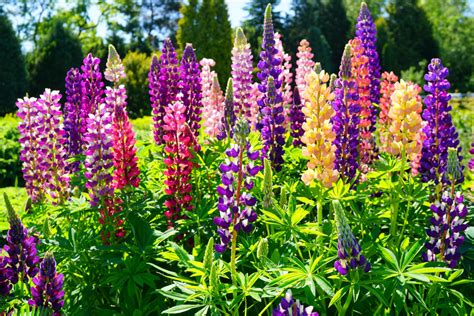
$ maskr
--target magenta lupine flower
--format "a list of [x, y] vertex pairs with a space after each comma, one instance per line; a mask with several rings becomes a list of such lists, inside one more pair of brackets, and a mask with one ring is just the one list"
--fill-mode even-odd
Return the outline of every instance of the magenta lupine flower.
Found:
[[232, 78], [229, 78], [227, 83], [225, 99], [224, 104], [224, 114], [222, 117], [221, 123], [219, 126], [219, 134], [217, 135], [217, 139], [221, 140], [227, 137], [233, 138], [233, 128], [235, 124], [237, 118], [235, 112], [235, 107]]
[[263, 94], [259, 89], [259, 83], [256, 82], [251, 85], [250, 95], [249, 98], [249, 102], [252, 106], [250, 108], [250, 116], [249, 121], [251, 125], [250, 125], [252, 130], [256, 129], [259, 116], [259, 111], [260, 111], [258, 103], [258, 99], [259, 100], [262, 98]]
[[180, 69], [180, 100], [186, 108], [186, 118], [190, 128], [196, 138], [199, 136], [202, 106], [201, 102], [202, 94], [202, 89], [199, 64], [196, 60], [196, 56], [192, 44], [187, 44], [183, 53]]
[[222, 242], [215, 245], [215, 250], [221, 253], [225, 251], [231, 239], [232, 234], [241, 230], [248, 234], [252, 229], [252, 223], [257, 219], [257, 215], [254, 209], [256, 204], [256, 200], [250, 193], [254, 185], [253, 178], [260, 171], [261, 167], [254, 164], [254, 161], [259, 161], [259, 151], [252, 151], [248, 140], [248, 136], [250, 132], [248, 122], [242, 118], [237, 121], [234, 128], [234, 137], [231, 146], [226, 152], [227, 158], [220, 166], [222, 184], [217, 187], [217, 191], [219, 195], [218, 208], [220, 216], [214, 218], [214, 222], [218, 227], [218, 233]]
[[66, 141], [60, 102], [61, 96], [58, 91], [52, 91], [47, 88], [37, 101], [38, 109], [38, 119], [39, 133], [37, 139], [40, 154], [38, 168], [43, 174], [45, 180], [44, 184], [44, 188], [48, 198], [55, 204], [59, 204], [63, 202], [68, 198], [69, 192], [69, 174], [66, 161], [67, 155], [65, 145]]
[[9, 281], [9, 279], [11, 275], [11, 270], [7, 269], [6, 264], [7, 266], [7, 258], [0, 256], [0, 297], [3, 296], [7, 296], [10, 292], [12, 287]]
[[[379, 56], [376, 47], [377, 35], [376, 26], [366, 3], [362, 2], [356, 26], [356, 37], [359, 38], [364, 49], [364, 55], [368, 57], [368, 73], [370, 81], [370, 99], [372, 103], [379, 104], [380, 92], [380, 87], [381, 69]], [[375, 124], [376, 116], [375, 108], [372, 106], [370, 119], [373, 125]]]
[[[472, 171], [474, 171], [474, 158], [471, 158], [468, 164], [468, 168]], [[474, 156], [474, 142], [472, 143], [471, 144], [471, 148], [469, 152], [470, 154]]]
[[335, 219], [338, 235], [338, 259], [334, 264], [335, 269], [342, 275], [346, 275], [350, 269], [362, 268], [367, 273], [371, 268], [371, 264], [367, 261], [365, 257], [361, 252], [362, 251], [361, 247], [354, 236], [348, 222], [341, 205], [339, 201], [334, 200], [333, 205], [335, 213]]
[[288, 290], [285, 295], [281, 300], [277, 308], [273, 309], [272, 316], [319, 316], [318, 312], [313, 312], [314, 307], [310, 306], [305, 308], [298, 300], [294, 300], [291, 290]]
[[3, 266], [3, 270], [0, 276], [0, 286], [7, 295], [10, 290], [12, 285], [16, 284], [20, 281], [25, 282], [34, 277], [38, 272], [38, 264], [40, 260], [38, 256], [36, 247], [40, 240], [33, 236], [29, 236], [28, 231], [23, 225], [20, 219], [13, 209], [5, 193], [4, 194], [5, 202], [7, 206], [8, 216], [10, 227], [7, 233], [6, 244], [3, 248], [7, 255], [1, 260], [2, 262], [0, 266]]
[[165, 203], [167, 210], [165, 213], [168, 223], [168, 227], [173, 227], [174, 222], [183, 216], [183, 211], [193, 209], [191, 192], [192, 188], [190, 180], [192, 169], [195, 167], [192, 161], [193, 157], [193, 150], [196, 150], [198, 146], [193, 133], [187, 122], [185, 105], [182, 102], [178, 101], [169, 105], [166, 109], [166, 114], [164, 118], [164, 124], [163, 128], [165, 132], [163, 139], [166, 143], [164, 148], [166, 155], [164, 162], [168, 168], [163, 172], [166, 177], [164, 193], [169, 196]]
[[217, 137], [224, 112], [224, 96], [219, 84], [217, 74], [213, 71], [211, 71], [210, 67], [215, 65], [215, 62], [211, 59], [204, 59], [200, 63], [202, 67], [201, 73], [202, 87], [203, 90], [202, 95], [202, 102], [203, 106], [202, 113], [204, 129], [204, 132], [212, 138]]
[[302, 111], [303, 105], [300, 96], [298, 88], [295, 89], [293, 96], [293, 101], [289, 111], [290, 129], [291, 129], [290, 133], [293, 138], [293, 146], [297, 147], [302, 145], [301, 137], [304, 135], [303, 124], [305, 121], [305, 116]]
[[136, 143], [135, 136], [126, 109], [126, 91], [124, 85], [117, 85], [121, 79], [126, 77], [121, 60], [114, 47], [109, 45], [109, 55], [107, 63], [107, 67], [105, 74], [106, 79], [114, 83], [114, 87], [107, 87], [105, 101], [113, 111], [112, 127], [114, 173], [113, 172], [114, 188], [119, 189], [129, 186], [138, 187], [140, 182], [139, 176], [140, 172], [138, 168], [135, 143]]
[[53, 255], [49, 252], [47, 252], [40, 266], [39, 274], [32, 280], [35, 286], [31, 287], [32, 298], [28, 302], [30, 306], [50, 309], [53, 311], [52, 316], [61, 316], [61, 310], [64, 305], [64, 292], [63, 288], [64, 274], [58, 274], [56, 270], [56, 262]]
[[[440, 59], [434, 58], [428, 66], [428, 72], [424, 77], [426, 83], [423, 88], [428, 94], [423, 101], [426, 107], [422, 114], [423, 120], [427, 122], [426, 126], [422, 129], [426, 137], [423, 144], [419, 171], [424, 182], [432, 180], [437, 184], [441, 181], [443, 183], [450, 183], [445, 176], [448, 156], [448, 147], [458, 148], [458, 159], [461, 160], [459, 141], [458, 134], [454, 125], [450, 114], [451, 108], [448, 103], [451, 97], [448, 91], [450, 87], [450, 82], [446, 79], [449, 74], [448, 68], [444, 67]], [[464, 181], [462, 175], [458, 180], [460, 182]]]
[[25, 97], [24, 99], [18, 99], [16, 104], [18, 108], [17, 115], [20, 119], [18, 127], [20, 133], [19, 142], [21, 146], [20, 155], [20, 159], [22, 162], [22, 171], [26, 189], [29, 196], [32, 200], [32, 202], [38, 202], [42, 200], [44, 196], [44, 189], [43, 185], [45, 180], [42, 172], [39, 171], [40, 155], [40, 145], [38, 144], [39, 132], [39, 119], [37, 99]]
[[164, 42], [161, 55], [159, 59], [154, 55], [148, 76], [150, 100], [152, 108], [153, 120], [154, 124], [153, 129], [155, 141], [158, 144], [164, 144], [163, 139], [164, 131], [162, 127], [164, 123], [163, 120], [166, 107], [171, 103], [177, 100], [177, 96], [179, 91], [179, 84], [180, 78], [178, 61], [176, 52], [171, 40], [168, 37]]
[[[68, 158], [70, 158], [82, 153], [82, 135], [81, 131], [85, 129], [85, 121], [81, 115], [82, 100], [81, 87], [82, 76], [78, 68], [71, 68], [68, 72], [65, 80], [66, 94], [66, 100], [63, 111], [64, 115], [64, 126], [66, 142], [65, 143], [66, 151]], [[79, 171], [80, 162], [78, 161], [71, 163], [68, 167], [72, 173]]]
[[333, 143], [336, 147], [336, 168], [341, 176], [347, 181], [352, 180], [355, 176], [358, 166], [359, 129], [358, 128], [360, 107], [357, 102], [358, 101], [357, 88], [355, 81], [351, 79], [351, 46], [346, 44], [340, 67], [339, 78], [334, 82], [335, 90], [335, 98], [332, 104], [336, 113], [333, 119], [333, 129], [336, 134], [336, 138]]
[[95, 114], [99, 104], [103, 102], [104, 94], [104, 84], [102, 80], [102, 74], [99, 68], [100, 63], [100, 59], [92, 56], [92, 54], [88, 54], [84, 60], [81, 69], [82, 74], [81, 87], [82, 106], [81, 107], [81, 121], [86, 123], [82, 124], [80, 132], [83, 136], [87, 131], [87, 120], [90, 114]]
[[[304, 96], [306, 87], [307, 86], [306, 77], [313, 69], [315, 63], [313, 60], [314, 54], [311, 52], [312, 50], [309, 43], [306, 39], [301, 40], [298, 48], [298, 52], [296, 53], [297, 59], [296, 64], [297, 64], [295, 77], [295, 81], [300, 97]], [[304, 101], [304, 97], [302, 98]]]
[[281, 62], [281, 72], [279, 78], [282, 84], [281, 83], [280, 91], [282, 95], [283, 102], [285, 106], [291, 105], [293, 101], [292, 94], [292, 90], [291, 85], [293, 81], [293, 74], [291, 71], [292, 66], [291, 61], [291, 56], [284, 52], [283, 45], [281, 39], [281, 34], [275, 32], [275, 47], [278, 51], [276, 56]]
[[245, 117], [251, 120], [253, 110], [258, 110], [256, 103], [252, 97], [252, 87], [253, 57], [251, 51], [250, 44], [247, 43], [247, 40], [241, 28], [237, 28], [236, 35], [232, 52], [232, 60], [231, 71], [233, 82], [234, 97], [236, 106], [236, 115], [239, 117]]

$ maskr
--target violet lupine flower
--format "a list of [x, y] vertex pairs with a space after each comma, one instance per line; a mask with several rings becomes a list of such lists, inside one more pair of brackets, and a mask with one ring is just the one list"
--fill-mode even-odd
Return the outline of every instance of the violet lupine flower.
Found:
[[[468, 164], [468, 166], [469, 170], [474, 171], [474, 158], [471, 158]], [[471, 148], [469, 152], [472, 155], [474, 155], [474, 142], [472, 143], [471, 144]]]
[[113, 173], [113, 184], [114, 188], [119, 189], [129, 186], [138, 187], [140, 182], [139, 176], [140, 172], [138, 168], [135, 143], [135, 136], [126, 109], [126, 91], [124, 85], [117, 85], [121, 79], [126, 77], [123, 65], [119, 56], [114, 47], [110, 44], [109, 49], [109, 53], [105, 75], [106, 79], [114, 83], [114, 87], [106, 87], [106, 95], [105, 102], [113, 110], [112, 127], [114, 172]]
[[305, 116], [302, 110], [303, 106], [302, 102], [300, 98], [299, 90], [296, 88], [293, 95], [293, 101], [289, 111], [290, 129], [290, 133], [293, 138], [293, 144], [296, 148], [302, 145], [301, 137], [305, 134], [302, 126], [305, 121]]
[[257, 76], [260, 81], [258, 87], [261, 94], [257, 102], [259, 107], [259, 114], [257, 119], [256, 128], [257, 130], [261, 131], [263, 127], [262, 121], [264, 116], [263, 111], [267, 106], [269, 95], [269, 88], [268, 81], [271, 76], [273, 79], [273, 84], [275, 89], [276, 98], [280, 104], [283, 100], [280, 90], [282, 83], [279, 78], [283, 68], [281, 67], [282, 61], [277, 58], [278, 52], [275, 46], [276, 45], [272, 20], [271, 5], [269, 4], [265, 10], [264, 29], [262, 43], [262, 50], [260, 54], [260, 60], [258, 64], [259, 71]]
[[[65, 80], [66, 94], [66, 100], [63, 111], [64, 113], [64, 127], [66, 140], [65, 145], [68, 158], [70, 158], [82, 153], [82, 137], [81, 130], [83, 130], [86, 123], [81, 114], [82, 101], [81, 86], [82, 76], [78, 68], [71, 68], [68, 72]], [[70, 164], [67, 168], [73, 173], [79, 171], [80, 162], [77, 161]]]
[[272, 316], [316, 316], [320, 315], [317, 312], [313, 312], [314, 307], [310, 306], [305, 308], [302, 304], [300, 304], [299, 300], [294, 300], [291, 290], [288, 290], [285, 295], [281, 300], [277, 308], [273, 310]]
[[12, 285], [16, 284], [20, 281], [23, 282], [27, 282], [29, 278], [33, 278], [37, 274], [39, 270], [37, 266], [40, 260], [38, 256], [36, 247], [39, 241], [36, 237], [28, 235], [28, 230], [23, 225], [20, 219], [15, 212], [6, 194], [4, 193], [5, 204], [7, 205], [8, 219], [10, 227], [7, 233], [6, 244], [3, 249], [8, 255], [2, 259], [3, 273], [3, 278], [0, 274], [0, 283], [2, 279], [4, 279], [2, 287], [3, 287], [3, 291], [10, 290]]
[[190, 128], [196, 138], [200, 135], [199, 134], [202, 106], [201, 102], [202, 96], [202, 89], [199, 64], [196, 60], [196, 56], [192, 44], [187, 44], [183, 53], [180, 69], [180, 87], [181, 89], [180, 100], [186, 108], [186, 118]]
[[92, 54], [88, 54], [84, 60], [81, 69], [82, 74], [81, 87], [82, 104], [80, 116], [82, 122], [80, 131], [81, 135], [85, 135], [87, 131], [87, 120], [90, 114], [95, 114], [99, 105], [103, 102], [104, 94], [104, 84], [102, 80], [102, 74], [99, 68], [100, 63], [100, 59], [92, 56]]
[[469, 226], [464, 221], [467, 214], [467, 208], [463, 203], [464, 199], [462, 193], [457, 191], [453, 199], [451, 193], [444, 191], [440, 201], [437, 201], [430, 206], [433, 216], [430, 220], [431, 224], [430, 228], [425, 231], [430, 239], [425, 245], [427, 251], [422, 255], [423, 261], [435, 261], [438, 254], [451, 268], [455, 268], [461, 256], [459, 248], [463, 242], [465, 237], [460, 234]]
[[338, 235], [338, 259], [334, 264], [335, 269], [342, 275], [346, 275], [350, 269], [362, 268], [364, 272], [368, 272], [372, 265], [366, 260], [365, 256], [361, 254], [362, 249], [361, 247], [355, 238], [349, 225], [343, 209], [339, 201], [333, 199], [333, 204]]
[[237, 28], [236, 35], [232, 52], [232, 60], [231, 71], [233, 82], [234, 98], [235, 100], [237, 116], [241, 117], [245, 117], [249, 119], [252, 117], [252, 108], [254, 108], [256, 104], [252, 100], [252, 83], [253, 61], [253, 57], [251, 51], [250, 44], [247, 43], [247, 40], [241, 28]]
[[236, 123], [234, 129], [234, 141], [226, 152], [227, 158], [220, 166], [222, 184], [216, 188], [219, 195], [218, 208], [220, 216], [214, 218], [214, 222], [218, 227], [218, 233], [221, 239], [220, 243], [215, 245], [215, 250], [221, 253], [225, 251], [231, 239], [232, 233], [236, 233], [240, 230], [246, 233], [250, 232], [252, 228], [252, 223], [258, 218], [255, 209], [256, 200], [250, 193], [254, 185], [253, 178], [262, 168], [253, 163], [259, 160], [259, 151], [252, 151], [248, 139], [250, 131], [248, 123], [245, 119], [239, 119]]
[[67, 170], [67, 155], [65, 145], [66, 141], [60, 102], [61, 96], [57, 90], [53, 91], [46, 89], [37, 102], [38, 108], [38, 115], [39, 134], [37, 140], [40, 152], [38, 169], [42, 172], [45, 179], [44, 185], [45, 191], [54, 204], [60, 204], [68, 198], [70, 188], [69, 185], [69, 173]]
[[276, 171], [281, 170], [281, 166], [284, 162], [283, 158], [284, 150], [283, 146], [285, 143], [284, 133], [285, 135], [284, 121], [285, 123], [284, 110], [282, 105], [281, 94], [276, 89], [273, 77], [269, 77], [267, 84], [268, 85], [266, 95], [261, 112], [262, 117], [261, 122], [261, 133], [264, 145], [262, 149], [262, 158], [266, 158], [270, 160]]
[[225, 99], [224, 104], [224, 114], [221, 121], [219, 128], [220, 133], [217, 136], [218, 139], [221, 140], [227, 137], [233, 138], [233, 128], [235, 124], [236, 120], [235, 107], [232, 78], [229, 78], [227, 83]]
[[6, 268], [7, 263], [7, 259], [4, 257], [0, 256], [0, 297], [3, 296], [7, 296], [10, 292], [12, 287], [9, 281], [9, 279], [11, 275], [11, 271]]
[[280, 91], [282, 94], [283, 103], [286, 105], [291, 105], [293, 100], [292, 95], [292, 91], [291, 86], [293, 79], [293, 74], [291, 71], [292, 66], [291, 61], [291, 55], [284, 53], [283, 45], [281, 39], [281, 34], [275, 32], [275, 47], [278, 51], [276, 56], [281, 62], [281, 72], [279, 78], [282, 84], [280, 88]]
[[[432, 180], [437, 184], [441, 182], [445, 184], [449, 182], [445, 175], [447, 165], [448, 149], [450, 147], [458, 149], [458, 159], [461, 160], [459, 141], [458, 134], [454, 125], [450, 114], [451, 108], [448, 103], [451, 97], [448, 91], [450, 84], [447, 78], [449, 72], [448, 68], [444, 67], [440, 59], [434, 58], [428, 66], [428, 72], [424, 77], [427, 82], [424, 86], [424, 90], [428, 93], [424, 100], [426, 107], [422, 114], [423, 120], [427, 122], [423, 130], [426, 137], [423, 143], [422, 152], [419, 171], [424, 182]], [[462, 182], [463, 176], [457, 181]]]
[[43, 184], [45, 180], [42, 172], [39, 172], [40, 154], [40, 145], [38, 144], [39, 132], [39, 119], [37, 99], [25, 97], [24, 99], [18, 99], [16, 104], [18, 108], [17, 115], [20, 119], [18, 127], [20, 134], [19, 142], [21, 147], [20, 154], [20, 159], [22, 162], [22, 171], [26, 189], [29, 196], [32, 200], [32, 202], [38, 202], [42, 200], [44, 196], [44, 191]]
[[358, 130], [360, 108], [358, 104], [358, 100], [357, 87], [355, 81], [351, 79], [351, 46], [346, 44], [340, 67], [339, 78], [334, 82], [335, 90], [335, 98], [332, 104], [335, 111], [332, 122], [334, 131], [336, 135], [334, 142], [336, 149], [336, 169], [344, 180], [350, 181], [354, 178], [359, 165], [358, 163], [359, 129]]
[[[370, 99], [372, 103], [379, 104], [380, 92], [380, 76], [381, 69], [379, 56], [376, 47], [376, 27], [370, 12], [365, 2], [362, 2], [356, 26], [356, 37], [359, 38], [364, 49], [364, 55], [368, 57], [368, 74], [370, 81]], [[376, 115], [375, 109], [372, 105], [370, 120], [375, 129]]]
[[176, 52], [171, 40], [168, 37], [164, 42], [162, 53], [159, 59], [155, 56], [153, 58], [148, 76], [150, 100], [152, 108], [153, 120], [153, 131], [156, 144], [164, 144], [163, 137], [164, 133], [163, 126], [164, 124], [163, 119], [165, 115], [165, 110], [168, 105], [177, 100], [177, 96], [179, 92], [179, 84], [180, 78], [178, 61]]
[[57, 316], [61, 315], [61, 310], [64, 305], [64, 292], [63, 288], [64, 274], [58, 274], [56, 270], [56, 262], [51, 252], [47, 252], [40, 266], [39, 274], [32, 280], [35, 286], [31, 287], [31, 293], [33, 298], [28, 301], [28, 305], [38, 307], [52, 309], [52, 315]]

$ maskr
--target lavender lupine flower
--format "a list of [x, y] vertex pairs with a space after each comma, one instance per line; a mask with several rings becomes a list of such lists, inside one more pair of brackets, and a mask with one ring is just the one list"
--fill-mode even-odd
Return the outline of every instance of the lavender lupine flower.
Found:
[[37, 140], [39, 146], [40, 160], [38, 167], [45, 179], [44, 187], [48, 197], [52, 200], [53, 204], [59, 204], [63, 202], [68, 198], [69, 190], [69, 174], [66, 161], [67, 155], [65, 145], [66, 141], [60, 102], [61, 96], [57, 90], [51, 91], [50, 89], [46, 89], [37, 102], [38, 106], [38, 114], [39, 134]]
[[20, 119], [18, 127], [20, 134], [19, 142], [21, 146], [20, 155], [20, 159], [22, 162], [22, 171], [26, 189], [29, 196], [32, 200], [32, 202], [38, 202], [42, 200], [44, 196], [44, 191], [43, 184], [45, 180], [43, 174], [39, 170], [39, 165], [40, 147], [38, 143], [39, 133], [39, 119], [37, 99], [25, 97], [24, 99], [18, 99], [17, 104], [16, 102], [18, 108], [17, 115]]
[[34, 286], [31, 289], [32, 297], [34, 298], [28, 301], [28, 305], [44, 308], [52, 309], [53, 311], [52, 316], [58, 316], [62, 314], [60, 312], [64, 304], [64, 292], [63, 288], [64, 274], [58, 274], [56, 270], [56, 262], [51, 252], [47, 252], [40, 266], [39, 274], [33, 279]]
[[221, 123], [219, 127], [220, 132], [217, 136], [218, 139], [221, 140], [227, 137], [233, 138], [233, 128], [235, 124], [236, 120], [234, 96], [233, 87], [233, 83], [232, 78], [229, 78], [227, 83], [225, 99], [224, 104], [224, 115], [222, 119]]
[[465, 237], [460, 234], [469, 226], [464, 220], [467, 214], [467, 209], [463, 202], [464, 198], [461, 192], [456, 192], [454, 198], [449, 192], [445, 191], [441, 198], [441, 202], [437, 201], [430, 206], [433, 216], [430, 220], [431, 224], [430, 228], [425, 231], [430, 239], [425, 245], [427, 251], [422, 255], [423, 261], [436, 261], [436, 255], [440, 254], [442, 260], [444, 260], [450, 268], [455, 268], [460, 258], [460, 253], [459, 248], [463, 242]]
[[236, 35], [232, 52], [232, 60], [231, 71], [233, 82], [234, 97], [236, 106], [235, 110], [240, 113], [235, 113], [240, 117], [245, 117], [250, 119], [252, 116], [252, 110], [251, 108], [255, 106], [252, 100], [252, 82], [253, 62], [253, 58], [250, 47], [244, 34], [241, 28], [237, 28]]
[[304, 135], [304, 131], [302, 126], [305, 121], [305, 116], [302, 111], [303, 106], [301, 101], [299, 92], [298, 88], [295, 88], [293, 96], [293, 101], [289, 111], [289, 115], [291, 132], [290, 133], [293, 138], [293, 145], [296, 147], [302, 146], [302, 142], [300, 138]]
[[80, 133], [83, 135], [87, 132], [87, 120], [90, 114], [96, 113], [99, 104], [103, 102], [104, 94], [104, 84], [102, 80], [102, 74], [99, 68], [100, 63], [100, 59], [92, 56], [92, 54], [88, 54], [84, 60], [81, 69], [82, 74], [81, 87], [82, 106], [81, 107], [80, 120], [85, 123], [81, 125]]
[[[7, 254], [0, 266], [3, 266], [3, 276], [4, 281], [2, 286], [4, 291], [11, 289], [11, 285], [17, 284], [20, 281], [27, 282], [29, 278], [33, 278], [37, 274], [39, 270], [37, 266], [40, 260], [38, 256], [36, 247], [39, 242], [36, 237], [28, 235], [28, 231], [23, 225], [13, 208], [6, 194], [4, 192], [4, 197], [7, 210], [10, 227], [7, 233], [6, 244], [3, 249]], [[0, 274], [0, 283], [3, 278]]]
[[275, 88], [276, 100], [280, 103], [283, 101], [281, 92], [279, 92], [281, 85], [280, 75], [282, 71], [281, 65], [282, 61], [277, 58], [278, 52], [275, 46], [275, 40], [271, 10], [271, 5], [269, 4], [265, 10], [264, 29], [262, 43], [262, 50], [260, 54], [260, 60], [258, 64], [259, 71], [257, 75], [260, 82], [258, 86], [261, 95], [257, 102], [259, 107], [259, 114], [257, 119], [256, 128], [257, 130], [261, 131], [263, 127], [262, 120], [264, 116], [263, 109], [267, 107], [269, 96], [269, 88], [268, 81], [271, 76], [273, 79], [273, 84]]
[[285, 295], [281, 300], [277, 308], [273, 310], [272, 316], [316, 316], [320, 315], [316, 312], [313, 312], [314, 307], [310, 306], [305, 308], [298, 300], [294, 300], [291, 290], [288, 290]]
[[[440, 59], [434, 58], [428, 66], [428, 72], [424, 77], [427, 82], [424, 86], [424, 90], [428, 93], [424, 100], [426, 107], [422, 114], [423, 120], [427, 122], [423, 130], [426, 137], [423, 143], [420, 165], [420, 172], [422, 177], [422, 181], [427, 182], [432, 180], [437, 184], [441, 182], [445, 184], [449, 182], [445, 175], [447, 165], [448, 151], [448, 147], [458, 148], [458, 159], [461, 160], [459, 141], [458, 134], [454, 125], [450, 114], [451, 108], [448, 103], [452, 96], [447, 92], [450, 87], [450, 82], [446, 79], [450, 71], [443, 66]], [[460, 177], [457, 182], [462, 182], [464, 178]]]
[[361, 247], [355, 238], [349, 225], [343, 209], [339, 201], [333, 199], [333, 204], [338, 235], [338, 259], [334, 264], [335, 269], [342, 275], [346, 275], [350, 269], [362, 268], [367, 273], [371, 267], [370, 263], [366, 260], [365, 256], [361, 254]]
[[201, 100], [202, 94], [202, 90], [200, 74], [200, 70], [192, 44], [187, 44], [183, 53], [180, 69], [180, 83], [181, 93], [180, 98], [186, 109], [186, 117], [190, 128], [195, 137], [199, 137], [199, 133], [202, 107]]
[[[379, 56], [376, 47], [376, 27], [370, 12], [365, 2], [362, 2], [356, 26], [356, 35], [360, 40], [364, 49], [364, 53], [368, 58], [368, 69], [370, 81], [370, 86], [371, 102], [377, 104], [379, 103], [380, 95], [380, 85], [381, 69]], [[371, 118], [372, 124], [375, 124], [376, 116], [375, 107], [373, 109]]]
[[256, 199], [250, 193], [254, 185], [253, 178], [259, 171], [261, 167], [254, 164], [254, 161], [258, 161], [259, 155], [259, 151], [252, 151], [248, 140], [248, 136], [250, 131], [247, 120], [239, 119], [234, 128], [234, 141], [226, 152], [227, 158], [220, 166], [222, 184], [216, 188], [219, 195], [218, 208], [220, 216], [214, 218], [214, 222], [218, 227], [218, 233], [221, 239], [220, 243], [215, 245], [215, 251], [223, 253], [227, 248], [227, 246], [231, 240], [232, 234], [236, 234], [240, 230], [247, 233], [251, 231], [253, 222], [257, 219], [257, 215], [254, 209], [256, 203]]
[[273, 77], [269, 77], [267, 91], [261, 112], [262, 117], [261, 122], [261, 133], [264, 145], [262, 152], [262, 158], [268, 158], [271, 162], [276, 171], [279, 171], [284, 161], [283, 159], [285, 138], [284, 139], [285, 130], [284, 126], [285, 118], [284, 116], [281, 95], [276, 89]]
[[336, 169], [343, 178], [348, 181], [352, 180], [356, 173], [358, 166], [358, 156], [359, 134], [358, 126], [359, 120], [359, 115], [360, 108], [357, 102], [358, 98], [356, 85], [355, 81], [351, 79], [351, 49], [350, 45], [346, 45], [341, 62], [339, 74], [339, 78], [334, 82], [335, 92], [335, 98], [332, 104], [336, 113], [333, 119], [333, 129], [336, 134], [336, 138], [334, 141], [336, 148]]
[[177, 100], [177, 96], [179, 91], [179, 82], [180, 78], [178, 61], [176, 52], [171, 40], [168, 37], [164, 42], [162, 53], [159, 59], [154, 55], [148, 76], [150, 100], [152, 108], [153, 120], [153, 127], [154, 137], [157, 144], [162, 144], [164, 132], [163, 127], [164, 123], [163, 120], [165, 113], [165, 109], [168, 105]]
[[[68, 72], [65, 80], [66, 94], [66, 100], [63, 111], [64, 113], [64, 127], [66, 140], [65, 144], [67, 155], [70, 158], [82, 153], [82, 137], [81, 130], [83, 130], [86, 123], [81, 116], [82, 97], [81, 92], [81, 86], [82, 76], [78, 68], [71, 68]], [[81, 163], [77, 161], [70, 164], [68, 167], [71, 172], [77, 172]]]

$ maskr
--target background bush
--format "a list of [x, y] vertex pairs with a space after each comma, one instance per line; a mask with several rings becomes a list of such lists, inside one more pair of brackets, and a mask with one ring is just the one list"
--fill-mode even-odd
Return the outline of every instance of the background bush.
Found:
[[21, 172], [21, 163], [19, 159], [19, 155], [20, 145], [18, 141], [19, 133], [17, 127], [18, 123], [18, 119], [12, 115], [7, 115], [0, 119], [0, 187], [12, 186], [16, 184], [22, 184], [23, 180]]

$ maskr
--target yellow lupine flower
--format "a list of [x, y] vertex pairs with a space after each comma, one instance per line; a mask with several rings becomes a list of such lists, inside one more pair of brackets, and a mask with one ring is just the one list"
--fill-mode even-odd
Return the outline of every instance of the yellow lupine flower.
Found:
[[326, 72], [321, 71], [318, 75], [314, 70], [306, 76], [307, 85], [304, 97], [305, 103], [302, 109], [306, 119], [302, 126], [305, 132], [301, 139], [305, 145], [302, 150], [303, 156], [309, 160], [307, 164], [307, 169], [302, 176], [302, 180], [307, 186], [314, 180], [320, 181], [326, 187], [330, 187], [338, 178], [338, 173], [335, 169], [335, 152], [336, 148], [332, 143], [336, 136], [332, 129], [331, 118], [336, 114], [330, 103], [334, 98], [334, 94], [331, 91], [328, 84], [329, 76]]

